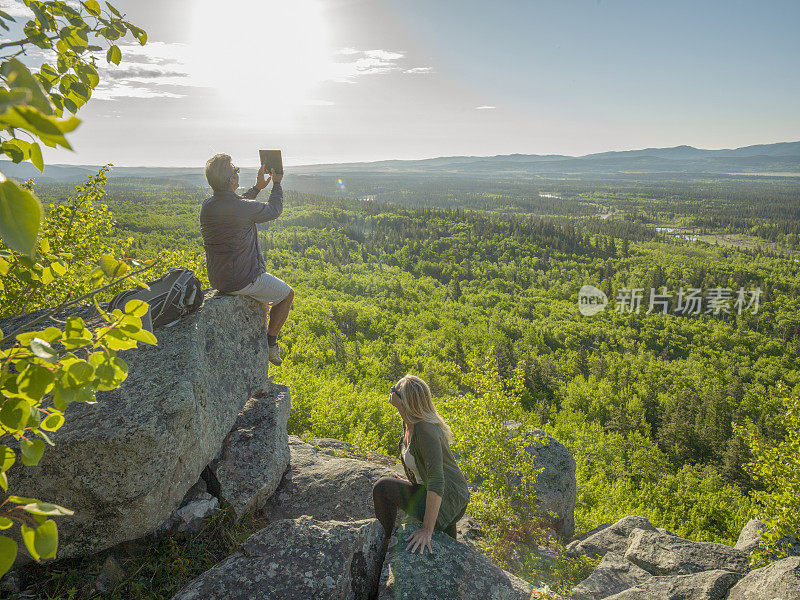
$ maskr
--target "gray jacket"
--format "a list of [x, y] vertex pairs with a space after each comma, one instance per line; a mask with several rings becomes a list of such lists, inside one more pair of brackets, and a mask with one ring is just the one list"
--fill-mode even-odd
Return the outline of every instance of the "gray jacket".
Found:
[[254, 201], [259, 191], [255, 186], [240, 196], [233, 191], [215, 192], [213, 196], [204, 201], [200, 213], [201, 230], [207, 261], [207, 268], [210, 284], [221, 292], [237, 291], [247, 286], [266, 270], [260, 246], [256, 224], [276, 219], [282, 212], [283, 193], [280, 184], [274, 182], [268, 203]]

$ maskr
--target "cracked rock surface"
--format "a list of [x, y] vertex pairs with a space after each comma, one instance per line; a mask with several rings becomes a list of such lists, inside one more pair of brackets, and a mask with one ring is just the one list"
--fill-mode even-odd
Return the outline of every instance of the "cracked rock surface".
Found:
[[277, 488], [289, 463], [290, 453], [286, 428], [290, 411], [290, 396], [288, 388], [282, 385], [269, 384], [263, 393], [249, 399], [238, 415], [232, 430], [225, 439], [220, 456], [209, 465], [219, 487], [217, 491], [221, 500], [231, 506], [239, 519], [249, 511], [261, 508]]
[[376, 519], [349, 522], [319, 521], [306, 516], [297, 519], [278, 521], [249, 537], [243, 544], [241, 549], [193, 581], [172, 598], [175, 600], [249, 600], [253, 599], [288, 600], [365, 600], [373, 596], [377, 587], [384, 550], [384, 531]]
[[395, 531], [390, 541], [380, 580], [379, 600], [416, 600], [425, 599], [448, 600], [529, 600], [534, 589], [530, 584], [503, 570], [481, 554], [441, 532], [435, 531], [432, 540], [433, 555], [427, 552], [422, 556], [417, 552], [413, 554], [406, 550], [408, 536], [420, 526], [416, 523], [402, 523]]

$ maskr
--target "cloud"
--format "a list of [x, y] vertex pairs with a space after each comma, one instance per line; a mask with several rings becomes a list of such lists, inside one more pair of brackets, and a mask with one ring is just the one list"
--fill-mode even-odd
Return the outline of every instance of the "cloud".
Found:
[[147, 87], [138, 87], [126, 83], [123, 85], [116, 84], [103, 86], [99, 85], [92, 94], [92, 99], [109, 100], [115, 100], [119, 98], [180, 98], [185, 96], [185, 94], [177, 94], [163, 90], [159, 90]]
[[327, 100], [310, 100], [305, 102], [305, 105], [310, 106], [331, 106], [335, 105], [335, 103], [331, 101]]
[[418, 74], [429, 73], [433, 72], [433, 67], [423, 67], [405, 68], [400, 64], [406, 56], [405, 52], [380, 49], [360, 50], [350, 47], [338, 49], [335, 54], [348, 58], [348, 60], [333, 63], [330, 80], [345, 83], [353, 83], [358, 77], [384, 74], [394, 72], [409, 74]]
[[403, 53], [379, 49], [371, 50], [358, 50], [351, 48], [343, 48], [335, 53], [351, 58], [345, 62], [334, 62], [331, 66], [331, 80], [339, 82], [352, 82], [355, 78], [368, 75], [382, 74], [400, 70], [397, 62], [404, 57]]
[[158, 79], [168, 77], [177, 77], [181, 78], [188, 77], [188, 73], [175, 70], [149, 68], [139, 65], [132, 65], [128, 64], [124, 66], [121, 65], [115, 69], [109, 70], [106, 76], [114, 80], [125, 79], [132, 79], [141, 80]]
[[144, 46], [133, 44], [119, 44], [123, 58], [119, 66], [107, 64], [101, 61], [98, 66], [101, 82], [94, 91], [93, 98], [105, 100], [114, 100], [118, 98], [179, 98], [187, 95], [166, 90], [163, 86], [200, 87], [192, 78], [188, 64], [190, 54], [189, 45], [177, 43], [151, 42]]
[[483, 105], [475, 107], [476, 110], [488, 110], [495, 109], [498, 107], [494, 106], [486, 105]]
[[144, 46], [132, 43], [126, 44], [118, 44], [122, 52], [124, 60], [134, 63], [155, 64], [163, 65], [166, 64], [176, 64], [185, 65], [189, 64], [192, 53], [191, 48], [188, 44], [163, 42], [159, 41], [150, 41]]

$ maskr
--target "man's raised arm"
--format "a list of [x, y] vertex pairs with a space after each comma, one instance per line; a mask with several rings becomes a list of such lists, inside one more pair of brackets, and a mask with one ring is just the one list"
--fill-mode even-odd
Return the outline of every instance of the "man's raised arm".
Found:
[[261, 223], [276, 219], [282, 213], [283, 203], [283, 194], [280, 182], [282, 178], [281, 174], [271, 174], [269, 179], [265, 179], [265, 168], [263, 165], [258, 173], [257, 181], [256, 185], [249, 189], [242, 197], [251, 200], [257, 196], [258, 192], [266, 187], [270, 180], [273, 182], [273, 187], [267, 203], [251, 201], [242, 203], [246, 216], [255, 223]]

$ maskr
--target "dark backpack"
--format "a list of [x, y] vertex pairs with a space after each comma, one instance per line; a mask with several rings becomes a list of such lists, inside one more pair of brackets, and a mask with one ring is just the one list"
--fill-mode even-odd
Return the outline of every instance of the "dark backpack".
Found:
[[141, 287], [121, 292], [112, 299], [107, 307], [109, 312], [118, 308], [124, 312], [125, 306], [128, 301], [136, 299], [146, 301], [149, 305], [148, 313], [142, 317], [142, 327], [152, 332], [155, 327], [168, 327], [174, 324], [182, 317], [198, 309], [203, 302], [204, 296], [200, 282], [192, 270], [184, 267], [179, 267], [171, 269], [158, 279], [148, 282], [149, 290]]

